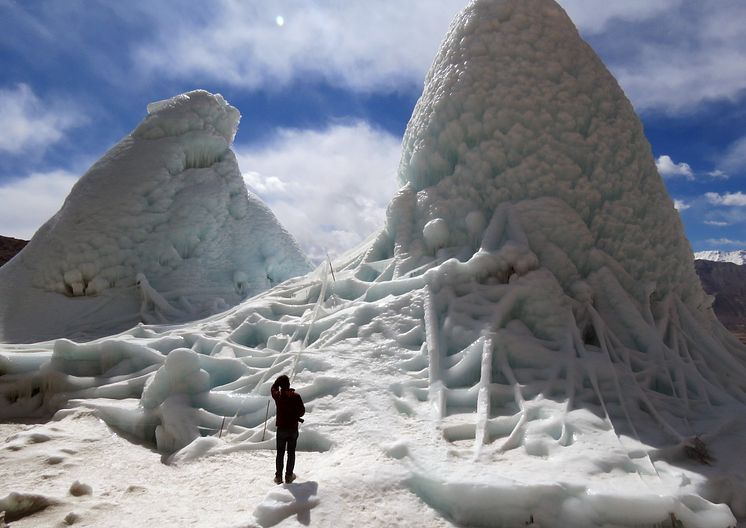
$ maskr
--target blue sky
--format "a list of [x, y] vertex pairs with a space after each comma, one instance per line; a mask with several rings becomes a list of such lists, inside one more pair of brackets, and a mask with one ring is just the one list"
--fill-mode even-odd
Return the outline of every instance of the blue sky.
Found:
[[[313, 257], [352, 247], [382, 224], [385, 208], [394, 192], [400, 141], [427, 71], [450, 21], [466, 0], [380, 0], [376, 3], [338, 0], [197, 1], [0, 0], [0, 234], [26, 238], [60, 207], [74, 180], [144, 117], [147, 103], [200, 87], [224, 95], [243, 115], [234, 147], [246, 182], [263, 198]], [[746, 5], [742, 0], [564, 0], [560, 2], [617, 78], [640, 114], [661, 172], [680, 212], [694, 250], [746, 248], [746, 39], [741, 38]]]

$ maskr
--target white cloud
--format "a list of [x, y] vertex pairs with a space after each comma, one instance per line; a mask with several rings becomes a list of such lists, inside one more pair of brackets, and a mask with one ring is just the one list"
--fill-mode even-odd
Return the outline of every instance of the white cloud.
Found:
[[738, 192], [721, 194], [713, 192], [706, 193], [705, 196], [710, 203], [714, 205], [718, 205], [736, 207], [742, 207], [746, 206], [746, 194], [739, 191]]
[[717, 219], [727, 222], [730, 225], [746, 223], [746, 207], [730, 207], [723, 210], [718, 211]]
[[692, 205], [688, 204], [682, 200], [676, 199], [674, 199], [674, 206], [676, 210], [681, 211], [685, 210], [690, 208], [691, 206]]
[[746, 246], [746, 241], [729, 239], [727, 238], [721, 238], [719, 239], [707, 239], [706, 242], [711, 245], [716, 246], [728, 245], [739, 246]]
[[597, 33], [603, 31], [611, 20], [644, 21], [674, 8], [681, 4], [681, 0], [626, 0], [622, 2], [600, 2], [596, 0], [559, 0], [559, 2], [567, 12], [581, 31], [592, 33]]
[[[463, 0], [414, 0], [403, 2], [396, 0], [382, 0], [372, 5], [366, 2], [283, 0], [272, 2], [239, 2], [224, 0], [210, 3], [209, 16], [193, 16], [194, 10], [174, 10], [158, 2], [153, 4], [151, 15], [162, 29], [152, 41], [143, 43], [134, 49], [134, 62], [154, 75], [169, 74], [178, 77], [188, 77], [203, 73], [214, 79], [249, 88], [270, 88], [308, 77], [319, 77], [335, 85], [364, 91], [398, 89], [404, 86], [420, 85], [452, 18], [464, 5]], [[276, 23], [281, 15], [283, 24]]]
[[[103, 10], [96, 1], [87, 10], [73, 7], [31, 11], [10, 3], [11, 22], [41, 42], [52, 42], [65, 49], [72, 48], [88, 62], [91, 70], [109, 80], [131, 83], [167, 77], [202, 83], [218, 82], [249, 89], [271, 89], [309, 78], [319, 78], [336, 86], [366, 92], [410, 89], [420, 86], [453, 16], [466, 4], [467, 0], [382, 0], [374, 2], [327, 0], [278, 0], [271, 2], [213, 0], [208, 7], [194, 0], [134, 0], [124, 3], [108, 3]], [[601, 54], [639, 110], [660, 109], [677, 111], [691, 109], [706, 99], [736, 99], [746, 87], [743, 65], [746, 61], [746, 39], [742, 38], [742, 22], [746, 17], [746, 2], [735, 0], [560, 0], [583, 34]], [[82, 42], [100, 42], [100, 20], [119, 31], [116, 35], [132, 35], [134, 40], [121, 42], [130, 55], [114, 62], [99, 46], [81, 46]], [[10, 34], [3, 43], [34, 59], [26, 44]], [[79, 24], [82, 33], [68, 31], [72, 23]]]
[[61, 140], [66, 130], [80, 123], [82, 120], [79, 114], [57, 102], [42, 102], [27, 84], [19, 84], [12, 88], [0, 89], [0, 151], [12, 154], [17, 154], [34, 150], [43, 150], [48, 146]]
[[[381, 0], [374, 5], [364, 2], [281, 0], [274, 2], [241, 2], [217, 0], [211, 4], [209, 16], [193, 16], [201, 7], [177, 8], [169, 2], [137, 2], [137, 9], [157, 28], [152, 38], [139, 40], [131, 54], [139, 73], [160, 77], [164, 75], [192, 79], [198, 75], [250, 89], [272, 88], [308, 78], [318, 77], [334, 85], [365, 92], [407, 89], [421, 84], [453, 16], [466, 4], [465, 0]], [[746, 60], [746, 39], [742, 39], [742, 22], [746, 17], [746, 2], [711, 0], [626, 0], [622, 2], [600, 2], [596, 0], [560, 0], [581, 31], [601, 53], [638, 110], [659, 109], [681, 112], [709, 99], [735, 99], [746, 87], [746, 76], [742, 67]], [[284, 24], [276, 24], [280, 15]]]
[[656, 160], [656, 166], [661, 176], [665, 178], [676, 177], [681, 176], [688, 180], [693, 180], [694, 176], [693, 172], [689, 164], [682, 162], [678, 163], [674, 163], [671, 157], [667, 155], [661, 155]]
[[729, 175], [723, 171], [718, 169], [716, 169], [711, 171], [707, 172], [707, 175], [713, 178], [720, 179], [728, 179]]
[[704, 224], [712, 226], [721, 227], [727, 226], [730, 225], [728, 222], [722, 221], [710, 220], [706, 220], [705, 219]]
[[[650, 3], [649, 9], [642, 8], [637, 2], [597, 2], [598, 6], [591, 10], [610, 14], [621, 11], [618, 15], [607, 19], [601, 27], [604, 33], [585, 32], [591, 39], [593, 45], [605, 55], [605, 61], [639, 111], [655, 109], [677, 113], [692, 109], [706, 100], [737, 100], [746, 88], [746, 76], [742, 65], [746, 62], [746, 41], [743, 37], [743, 21], [746, 17], [746, 3], [737, 1], [707, 0], [681, 0], [676, 2], [663, 1]], [[625, 19], [634, 23], [622, 25], [613, 25], [613, 19]]]
[[25, 178], [2, 183], [0, 189], [0, 234], [28, 240], [42, 224], [59, 210], [78, 176], [64, 170], [57, 170], [51, 172], [35, 173]]
[[746, 169], [746, 137], [742, 137], [729, 146], [721, 162], [721, 166], [726, 170], [734, 172], [741, 170]]
[[384, 225], [386, 208], [397, 189], [396, 171], [400, 153], [400, 138], [373, 128], [364, 121], [351, 124], [334, 125], [322, 130], [280, 130], [269, 143], [257, 147], [236, 145], [235, 151], [246, 182], [270, 207], [284, 226], [294, 235], [309, 257], [317, 261], [323, 258], [327, 249], [331, 255], [337, 255], [353, 247]]
[[[272, 2], [235, 2], [228, 0], [212, 2], [210, 17], [193, 17], [194, 9], [176, 10], [167, 3], [137, 3], [160, 29], [152, 40], [137, 44], [133, 50], [133, 62], [151, 75], [187, 78], [199, 74], [206, 74], [213, 79], [253, 89], [283, 85], [310, 75], [320, 77], [332, 84], [363, 91], [400, 89], [404, 85], [420, 85], [454, 16], [467, 4], [464, 0], [379, 0], [373, 8], [366, 2], [283, 0]], [[681, 0], [628, 0], [624, 2], [599, 3], [595, 0], [563, 0], [562, 4], [582, 30], [598, 32], [612, 19], [643, 20], [677, 5]]]

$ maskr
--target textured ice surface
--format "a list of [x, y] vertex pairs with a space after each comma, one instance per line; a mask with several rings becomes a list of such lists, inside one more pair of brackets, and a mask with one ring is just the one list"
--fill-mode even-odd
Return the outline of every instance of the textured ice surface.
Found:
[[719, 262], [729, 262], [741, 265], [746, 264], [746, 250], [727, 251], [714, 250], [708, 251], [695, 252], [694, 258], [697, 259], [714, 261]]
[[[420, 525], [586, 527], [683, 525], [687, 527], [726, 528], [746, 517], [746, 460], [741, 456], [746, 435], [746, 349], [718, 323], [694, 273], [692, 257], [679, 220], [661, 182], [639, 122], [619, 87], [561, 10], [552, 0], [475, 0], [456, 18], [441, 48], [406, 133], [400, 176], [403, 186], [389, 206], [386, 227], [359, 248], [304, 277], [275, 287], [211, 319], [175, 327], [144, 326], [82, 346], [62, 339], [50, 347], [5, 346], [0, 357], [3, 416], [44, 416], [61, 407], [88, 407], [113, 428], [161, 451], [172, 463], [184, 465], [273, 448], [273, 404], [267, 407], [269, 387], [277, 374], [288, 373], [307, 404], [307, 421], [301, 426], [299, 468], [311, 457], [308, 481], [320, 480], [319, 493], [293, 499], [286, 489], [271, 491], [253, 509], [254, 521], [265, 526], [301, 514], [342, 525], [407, 524], [375, 514], [414, 496], [442, 517], [435, 517], [408, 502], [403, 515], [421, 515]], [[323, 486], [344, 482], [334, 495]]]
[[59, 212], [38, 231], [30, 243], [14, 261], [0, 270], [0, 341], [19, 342], [59, 337], [91, 337], [121, 331], [141, 321], [155, 323], [190, 320], [219, 311], [291, 277], [305, 273], [311, 268], [295, 242], [265, 205], [246, 189], [230, 146], [241, 115], [219, 95], [196, 91], [148, 105], [148, 114], [141, 124], [107, 153], [76, 184]]
[[[415, 229], [439, 217], [447, 218], [453, 247], [471, 241], [465, 220], [469, 211], [491, 216], [499, 203], [511, 203], [523, 209], [516, 212], [531, 248], [542, 247], [548, 254], [558, 247], [565, 257], [542, 258], [542, 264], [562, 273], [565, 282], [574, 280], [611, 259], [627, 273], [625, 288], [640, 302], [646, 302], [652, 286], [656, 297], [663, 298], [674, 288], [685, 299], [699, 296], [688, 243], [662, 180], [656, 175], [651, 150], [638, 119], [619, 86], [589, 46], [582, 41], [562, 10], [551, 2], [529, 2], [519, 9], [509, 2], [479, 2], [470, 7], [454, 22], [426, 79], [426, 86], [405, 134], [399, 178], [416, 203]], [[551, 209], [531, 201], [549, 197], [558, 199]], [[573, 240], [579, 233], [567, 223], [583, 226], [582, 240]]]

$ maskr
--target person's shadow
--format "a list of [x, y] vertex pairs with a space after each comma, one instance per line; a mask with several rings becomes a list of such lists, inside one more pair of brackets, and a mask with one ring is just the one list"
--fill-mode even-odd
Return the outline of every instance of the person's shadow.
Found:
[[258, 524], [264, 528], [273, 526], [292, 515], [296, 515], [298, 522], [306, 526], [310, 524], [310, 510], [318, 504], [320, 500], [316, 497], [318, 490], [318, 483], [314, 481], [300, 483], [286, 484], [270, 492], [263, 501], [259, 504], [254, 512], [254, 516]]

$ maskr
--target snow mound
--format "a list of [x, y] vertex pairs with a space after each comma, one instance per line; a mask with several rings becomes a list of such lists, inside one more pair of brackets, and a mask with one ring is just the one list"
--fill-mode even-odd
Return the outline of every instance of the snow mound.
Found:
[[241, 115], [219, 95], [196, 91], [148, 105], [148, 115], [139, 126], [98, 161], [76, 184], [59, 212], [38, 231], [24, 251], [0, 272], [0, 339], [12, 342], [32, 341], [57, 337], [94, 337], [123, 330], [139, 322], [160, 323], [190, 320], [219, 311], [272, 286], [308, 271], [311, 267], [290, 235], [283, 229], [269, 209], [245, 188], [231, 145]]
[[727, 251], [715, 250], [707, 251], [695, 252], [694, 258], [700, 260], [706, 260], [718, 262], [728, 262], [740, 265], [746, 264], [746, 250]]
[[[289, 374], [308, 409], [298, 445], [321, 454], [313, 460], [329, 481], [339, 479], [369, 511], [379, 496], [415, 496], [448, 520], [478, 526], [658, 526], [683, 522], [686, 527], [727, 528], [746, 515], [746, 462], [741, 455], [746, 432], [746, 349], [718, 322], [694, 272], [691, 251], [634, 112], [615, 81], [553, 0], [475, 0], [455, 19], [437, 57], [406, 133], [400, 173], [403, 187], [390, 203], [386, 227], [363, 246], [299, 279], [278, 286], [206, 321], [174, 328], [142, 327], [85, 345], [59, 340], [54, 347], [5, 347], [0, 354], [0, 393], [7, 401], [0, 416], [45, 416], [61, 407], [89, 407], [109, 425], [185, 464], [208, 455], [272, 449], [275, 432], [268, 388], [279, 373]], [[254, 511], [258, 523], [269, 525], [311, 505], [280, 491], [271, 493]], [[313, 507], [314, 516], [337, 510], [345, 495], [329, 497]]]

